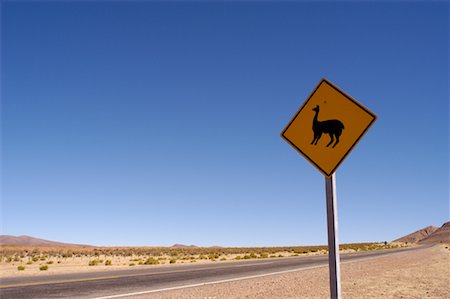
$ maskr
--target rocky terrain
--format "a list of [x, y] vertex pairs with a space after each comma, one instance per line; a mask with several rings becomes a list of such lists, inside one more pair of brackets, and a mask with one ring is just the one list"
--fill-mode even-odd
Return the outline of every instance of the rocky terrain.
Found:
[[445, 223], [439, 228], [432, 226], [428, 226], [412, 233], [397, 239], [392, 242], [397, 242], [419, 244], [429, 244], [446, 243], [450, 243], [450, 221]]
[[450, 243], [450, 222], [445, 222], [441, 227], [436, 230], [430, 235], [423, 239], [418, 242], [421, 244], [425, 244], [446, 243]]

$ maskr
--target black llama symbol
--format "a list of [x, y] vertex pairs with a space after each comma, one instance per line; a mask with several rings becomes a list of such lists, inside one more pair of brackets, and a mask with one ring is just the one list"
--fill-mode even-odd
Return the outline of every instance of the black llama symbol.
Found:
[[327, 146], [328, 148], [333, 142], [336, 136], [336, 141], [332, 147], [333, 149], [339, 142], [339, 138], [344, 128], [344, 126], [342, 122], [338, 120], [333, 119], [335, 120], [318, 121], [319, 107], [317, 104], [316, 108], [311, 109], [316, 112], [313, 120], [313, 126], [312, 126], [314, 134], [314, 138], [311, 144], [317, 145], [317, 143], [321, 137], [323, 133], [329, 134], [331, 139]]

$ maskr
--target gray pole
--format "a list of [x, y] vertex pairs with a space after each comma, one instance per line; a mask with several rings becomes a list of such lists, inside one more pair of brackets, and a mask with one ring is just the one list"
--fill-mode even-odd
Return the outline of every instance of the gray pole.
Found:
[[331, 177], [326, 177], [326, 194], [327, 216], [328, 239], [329, 259], [330, 288], [330, 290], [332, 299], [341, 299], [340, 268], [339, 241], [338, 243], [337, 208], [336, 185], [336, 178], [334, 173]]

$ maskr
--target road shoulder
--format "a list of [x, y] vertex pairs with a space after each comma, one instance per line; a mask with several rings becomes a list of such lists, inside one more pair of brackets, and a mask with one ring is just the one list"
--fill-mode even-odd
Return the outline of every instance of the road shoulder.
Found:
[[[438, 245], [426, 249], [384, 256], [377, 258], [348, 262], [341, 264], [343, 298], [444, 298], [449, 297], [450, 291], [450, 246]], [[162, 292], [129, 297], [137, 299], [148, 298], [154, 299], [167, 298], [208, 298], [212, 299], [225, 298], [324, 298], [329, 297], [328, 280], [328, 267], [320, 268], [239, 281], [230, 282]]]

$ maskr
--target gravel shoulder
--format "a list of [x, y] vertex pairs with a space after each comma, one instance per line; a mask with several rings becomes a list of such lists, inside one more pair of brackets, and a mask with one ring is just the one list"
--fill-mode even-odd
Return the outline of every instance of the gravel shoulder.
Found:
[[[440, 244], [420, 251], [400, 253], [367, 260], [347, 262], [341, 264], [342, 293], [344, 298], [450, 298], [450, 245]], [[267, 299], [274, 298], [329, 298], [329, 286], [328, 267], [319, 268], [238, 281], [221, 283], [177, 290], [154, 293], [137, 296], [127, 297], [138, 299], [148, 298], [152, 299], [171, 298], [205, 298], [212, 299], [225, 298], [229, 299], [252, 298], [262, 298]]]

